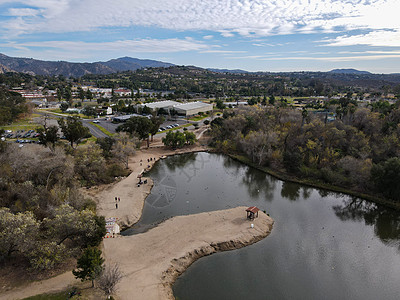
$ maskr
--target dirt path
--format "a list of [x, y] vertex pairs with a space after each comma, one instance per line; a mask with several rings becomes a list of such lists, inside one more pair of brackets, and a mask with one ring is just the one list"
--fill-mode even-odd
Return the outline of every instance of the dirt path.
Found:
[[73, 284], [78, 282], [73, 276], [72, 272], [67, 272], [52, 278], [45, 280], [32, 283], [22, 288], [14, 289], [0, 295], [0, 300], [12, 300], [21, 299], [39, 294], [46, 293], [50, 293], [60, 291], [65, 289], [69, 286]]

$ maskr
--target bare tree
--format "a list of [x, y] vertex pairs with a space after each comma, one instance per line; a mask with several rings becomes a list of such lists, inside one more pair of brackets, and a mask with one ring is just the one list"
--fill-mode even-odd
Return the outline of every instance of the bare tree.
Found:
[[129, 156], [134, 155], [137, 141], [136, 137], [131, 138], [125, 133], [121, 133], [116, 136], [114, 145], [112, 147], [112, 151], [111, 151], [115, 159], [123, 163], [126, 168], [128, 169], [129, 161]]
[[115, 293], [117, 289], [116, 288], [117, 283], [122, 279], [122, 275], [120, 271], [119, 266], [118, 264], [115, 264], [111, 266], [106, 266], [104, 270], [100, 276], [97, 281], [98, 282], [98, 286], [105, 294], [108, 298], [109, 298], [111, 294]]

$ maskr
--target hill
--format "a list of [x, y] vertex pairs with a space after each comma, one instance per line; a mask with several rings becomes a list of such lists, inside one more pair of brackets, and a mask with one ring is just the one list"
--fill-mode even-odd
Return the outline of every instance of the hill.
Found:
[[360, 71], [355, 69], [351, 69], [352, 68], [348, 69], [334, 69], [330, 71], [329, 72], [329, 73], [346, 74], [357, 74], [362, 75], [371, 74], [370, 72], [366, 71]]
[[68, 77], [80, 77], [87, 74], [108, 74], [123, 71], [132, 71], [143, 68], [152, 67], [166, 67], [173, 66], [173, 64], [152, 60], [145, 60], [134, 58], [126, 57], [110, 60], [106, 62], [82, 63], [74, 63], [63, 61], [46, 61], [29, 58], [23, 58], [11, 57], [0, 53], [0, 72], [9, 72], [11, 71], [27, 73], [34, 75], [62, 75]]

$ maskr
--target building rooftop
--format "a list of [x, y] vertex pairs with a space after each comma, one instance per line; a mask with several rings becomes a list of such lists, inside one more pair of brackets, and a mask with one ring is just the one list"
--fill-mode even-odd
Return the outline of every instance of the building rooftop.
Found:
[[251, 207], [247, 208], [246, 211], [248, 212], [257, 213], [259, 210], [260, 209], [254, 206]]
[[200, 108], [207, 107], [211, 105], [212, 107], [212, 104], [204, 103], [205, 102], [201, 102], [197, 101], [199, 102], [192, 102], [181, 104], [179, 104], [173, 107], [177, 109], [188, 110]]
[[161, 101], [149, 103], [145, 103], [141, 105], [144, 106], [146, 106], [152, 109], [161, 108], [171, 107], [177, 105], [181, 104], [180, 103], [175, 101], [167, 100], [165, 101]]

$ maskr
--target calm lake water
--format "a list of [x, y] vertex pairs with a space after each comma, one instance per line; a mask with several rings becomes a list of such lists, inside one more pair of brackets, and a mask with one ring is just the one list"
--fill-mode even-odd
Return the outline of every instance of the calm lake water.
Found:
[[168, 158], [157, 163], [150, 174], [156, 183], [146, 202], [142, 218], [137, 226], [123, 233], [132, 234], [144, 231], [155, 224], [172, 216], [224, 209], [241, 205], [248, 206], [257, 206], [271, 215], [275, 222], [271, 235], [256, 244], [237, 250], [215, 254], [198, 260], [178, 279], [174, 287], [174, 294], [179, 299], [360, 299], [400, 299], [400, 214], [390, 209], [342, 194], [333, 193], [277, 180], [266, 174], [219, 154], [193, 153]]

